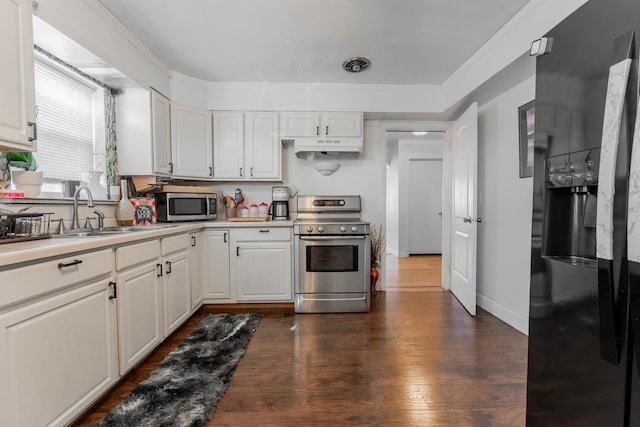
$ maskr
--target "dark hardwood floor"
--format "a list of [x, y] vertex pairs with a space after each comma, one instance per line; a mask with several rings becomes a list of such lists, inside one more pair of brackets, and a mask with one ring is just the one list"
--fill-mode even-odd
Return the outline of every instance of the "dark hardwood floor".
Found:
[[[525, 336], [479, 308], [477, 317], [472, 319], [448, 291], [379, 293], [374, 298], [371, 313], [295, 315], [285, 306], [263, 311], [264, 316], [208, 426], [327, 426], [332, 425], [408, 426], [524, 426], [525, 415], [527, 340]], [[208, 306], [199, 311], [75, 425], [80, 426], [96, 425], [106, 413], [157, 365], [193, 328], [208, 312], [231, 311], [229, 306], [219, 308]], [[242, 306], [234, 309], [246, 311], [256, 306]]]

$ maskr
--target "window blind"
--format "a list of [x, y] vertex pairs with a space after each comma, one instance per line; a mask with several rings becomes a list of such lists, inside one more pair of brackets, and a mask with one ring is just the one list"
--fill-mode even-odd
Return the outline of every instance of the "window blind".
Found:
[[43, 171], [46, 179], [58, 179], [81, 180], [82, 174], [94, 169], [93, 163], [95, 132], [93, 94], [97, 87], [79, 77], [74, 77], [37, 57], [35, 64], [35, 74], [38, 134], [38, 149], [35, 157], [39, 165], [38, 170]]

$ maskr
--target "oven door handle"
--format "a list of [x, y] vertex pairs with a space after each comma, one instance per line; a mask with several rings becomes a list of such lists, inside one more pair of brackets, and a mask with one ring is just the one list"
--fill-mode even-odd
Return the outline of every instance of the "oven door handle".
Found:
[[361, 240], [367, 239], [365, 235], [354, 235], [344, 236], [340, 235], [330, 236], [321, 236], [315, 235], [317, 236], [300, 235], [300, 240], [308, 240], [312, 241], [319, 240], [352, 240], [356, 239]]

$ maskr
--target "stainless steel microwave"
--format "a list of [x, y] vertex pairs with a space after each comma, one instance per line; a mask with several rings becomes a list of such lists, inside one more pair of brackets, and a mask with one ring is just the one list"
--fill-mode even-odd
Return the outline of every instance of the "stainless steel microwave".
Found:
[[157, 221], [164, 222], [197, 221], [216, 219], [217, 193], [158, 193], [156, 197]]

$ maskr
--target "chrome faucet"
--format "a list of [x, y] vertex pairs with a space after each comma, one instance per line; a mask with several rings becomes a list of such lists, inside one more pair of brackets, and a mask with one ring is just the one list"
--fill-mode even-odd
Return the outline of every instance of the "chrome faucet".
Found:
[[94, 205], [92, 195], [90, 189], [86, 186], [79, 186], [76, 190], [73, 197], [73, 215], [72, 220], [71, 229], [78, 229], [80, 228], [78, 216], [78, 196], [81, 190], [85, 190], [88, 199], [87, 202], [87, 207], [91, 208], [95, 206]]

